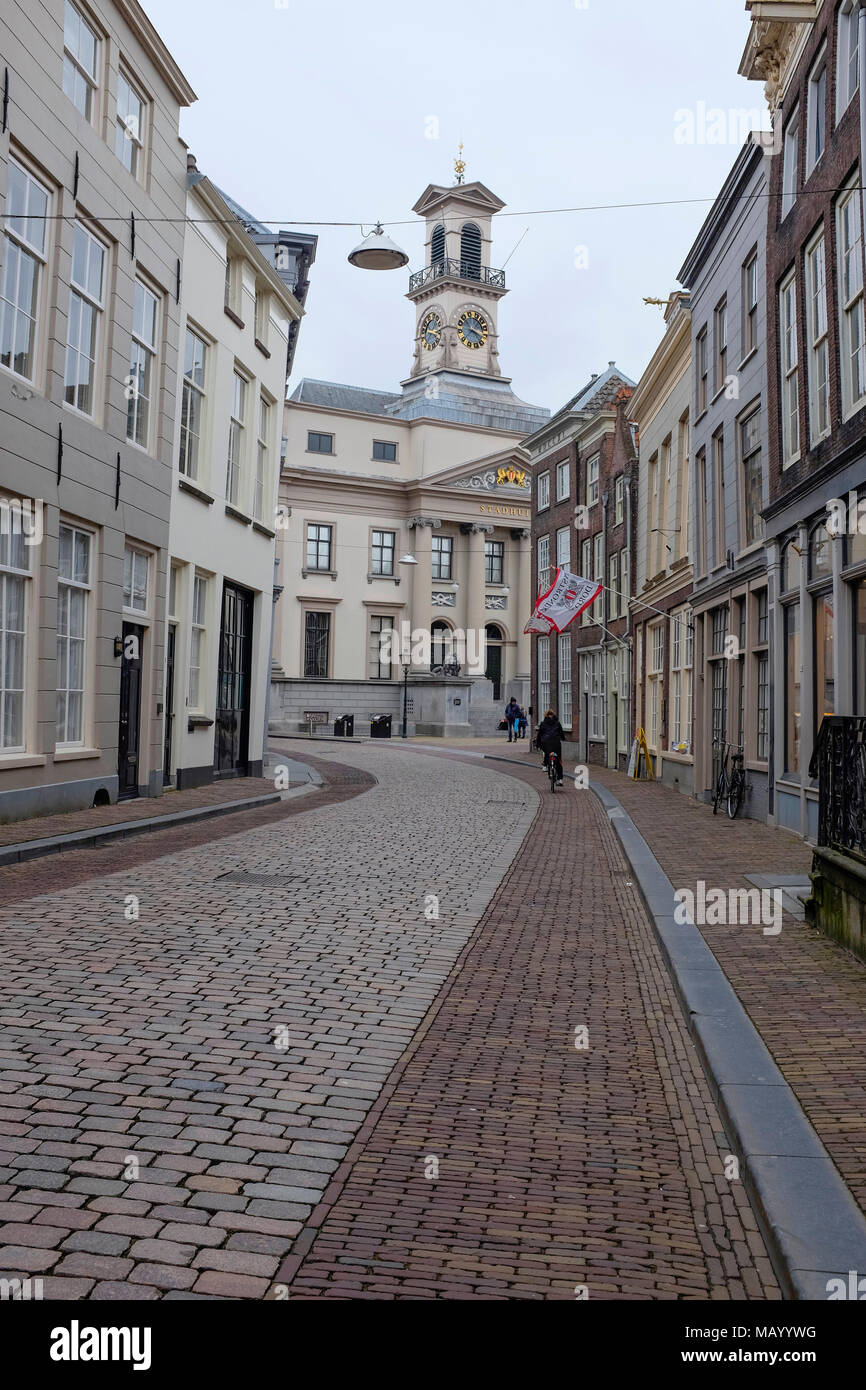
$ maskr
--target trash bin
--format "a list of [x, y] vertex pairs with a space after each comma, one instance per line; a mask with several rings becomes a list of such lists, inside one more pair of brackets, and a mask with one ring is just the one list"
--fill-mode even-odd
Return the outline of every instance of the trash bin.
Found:
[[334, 735], [340, 737], [353, 737], [354, 731], [354, 715], [344, 715], [335, 720], [334, 725]]
[[381, 715], [371, 719], [370, 732], [371, 738], [391, 738], [391, 731], [392, 715]]

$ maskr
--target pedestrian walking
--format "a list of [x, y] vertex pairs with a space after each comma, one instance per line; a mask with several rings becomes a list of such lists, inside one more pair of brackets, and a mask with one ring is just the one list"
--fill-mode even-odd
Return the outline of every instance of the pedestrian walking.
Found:
[[508, 733], [508, 742], [516, 741], [517, 733], [517, 728], [520, 712], [520, 708], [515, 698], [512, 696], [505, 708], [505, 718], [507, 723]]
[[524, 708], [520, 708], [518, 722], [518, 737], [521, 739], [525, 739], [527, 735], [528, 720], [526, 711]]

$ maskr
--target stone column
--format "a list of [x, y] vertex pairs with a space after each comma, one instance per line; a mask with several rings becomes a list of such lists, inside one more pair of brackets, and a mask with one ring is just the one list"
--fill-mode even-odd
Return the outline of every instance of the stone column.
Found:
[[[426, 517], [412, 517], [407, 522], [408, 528], [414, 532], [413, 553], [418, 565], [413, 569], [410, 622], [413, 638], [416, 632], [429, 634], [433, 616], [431, 597], [432, 583], [432, 532], [441, 526], [441, 519]], [[413, 656], [412, 667], [417, 671], [429, 671], [429, 660], [420, 661]]]
[[532, 591], [531, 533], [528, 528], [512, 531], [512, 536], [518, 543], [517, 568], [517, 583], [510, 582], [509, 606], [511, 623], [517, 642], [517, 677], [529, 680], [531, 671], [531, 645], [529, 635], [523, 633], [523, 628], [532, 610], [535, 596]]
[[[466, 602], [467, 644], [471, 644], [470, 650], [479, 651], [483, 648], [483, 634], [487, 619], [485, 600], [485, 539], [495, 530], [492, 524], [472, 523], [469, 528], [468, 537], [469, 548]], [[483, 676], [485, 671], [467, 669], [466, 674]]]

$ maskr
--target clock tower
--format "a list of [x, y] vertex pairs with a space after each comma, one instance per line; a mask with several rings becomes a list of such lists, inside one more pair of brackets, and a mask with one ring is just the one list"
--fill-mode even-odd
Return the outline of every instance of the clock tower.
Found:
[[426, 220], [425, 266], [411, 275], [407, 298], [415, 305], [416, 321], [415, 351], [410, 379], [443, 372], [466, 374], [472, 378], [502, 379], [498, 355], [497, 305], [506, 292], [504, 271], [490, 266], [491, 219], [506, 205], [480, 182], [462, 183], [462, 161], [457, 161], [458, 181], [453, 187], [429, 185], [412, 209]]

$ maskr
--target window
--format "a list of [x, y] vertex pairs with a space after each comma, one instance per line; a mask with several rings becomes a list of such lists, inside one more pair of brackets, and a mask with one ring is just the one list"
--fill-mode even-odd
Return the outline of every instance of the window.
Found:
[[538, 593], [541, 594], [547, 591], [550, 585], [550, 536], [538, 537], [537, 548]]
[[822, 50], [809, 78], [807, 120], [806, 174], [808, 178], [824, 151], [826, 143], [826, 100], [827, 94], [826, 71], [826, 46]]
[[620, 614], [627, 616], [630, 593], [630, 553], [627, 547], [621, 551], [620, 566]]
[[368, 676], [372, 679], [386, 680], [391, 678], [391, 656], [393, 639], [394, 621], [393, 616], [373, 615], [370, 619]]
[[669, 745], [673, 751], [687, 753], [691, 752], [693, 636], [691, 626], [691, 614], [689, 609], [682, 609], [671, 616], [671, 698], [672, 714]]
[[568, 459], [556, 465], [556, 498], [558, 502], [568, 498], [570, 490], [570, 473]]
[[560, 721], [564, 729], [572, 729], [572, 661], [571, 638], [569, 634], [559, 635], [558, 642], [558, 710]]
[[242, 272], [240, 260], [227, 251], [226, 260], [224, 295], [224, 307], [230, 313], [238, 317], [241, 306], [242, 292]]
[[320, 612], [306, 611], [305, 616], [304, 641], [304, 677], [309, 678], [327, 678], [329, 673], [329, 663], [331, 616], [330, 612]]
[[435, 266], [440, 265], [445, 259], [445, 229], [443, 225], [439, 224], [433, 230], [431, 238], [430, 265]]
[[36, 369], [36, 349], [40, 286], [45, 262], [47, 215], [50, 201], [48, 191], [12, 158], [7, 164], [7, 184], [2, 273], [0, 281], [0, 363], [23, 378], [33, 381]]
[[167, 615], [168, 619], [176, 621], [178, 616], [177, 607], [178, 582], [179, 578], [180, 566], [172, 563], [170, 566], [169, 579], [169, 589], [167, 607]]
[[715, 309], [714, 324], [714, 393], [720, 392], [726, 383], [727, 370], [728, 324], [727, 301], [725, 297]]
[[834, 631], [834, 609], [832, 591], [814, 596], [815, 686], [815, 707], [814, 736], [816, 737], [824, 716], [835, 714]]
[[743, 545], [749, 546], [763, 540], [762, 498], [761, 411], [759, 407], [740, 423], [740, 439], [743, 486]]
[[148, 448], [151, 404], [156, 381], [155, 361], [157, 348], [158, 322], [158, 299], [139, 279], [135, 280], [133, 318], [129, 374], [126, 382], [128, 402], [127, 413], [127, 439], [144, 448]]
[[609, 598], [608, 596], [609, 612], [611, 617], [619, 616], [622, 612], [618, 581], [618, 557], [615, 553], [609, 557], [608, 578]]
[[438, 620], [431, 625], [431, 668], [442, 665], [453, 659], [453, 645], [452, 630], [448, 623], [443, 620]]
[[268, 340], [268, 328], [270, 316], [270, 304], [269, 295], [263, 287], [257, 285], [255, 289], [254, 310], [254, 338], [259, 345], [266, 348]]
[[253, 503], [253, 518], [261, 523], [264, 516], [264, 505], [268, 471], [267, 463], [270, 434], [271, 430], [270, 422], [271, 406], [264, 396], [260, 394], [258, 430], [256, 448], [256, 467]]
[[648, 576], [654, 576], [660, 567], [659, 555], [660, 545], [659, 516], [659, 460], [657, 452], [649, 459], [648, 493], [648, 501], [649, 525], [646, 539]]
[[571, 531], [570, 527], [563, 527], [556, 531], [556, 560], [557, 566], [570, 570], [571, 562], [570, 551]]
[[465, 278], [480, 279], [481, 275], [482, 247], [482, 238], [480, 229], [475, 223], [465, 223], [461, 229], [460, 258], [460, 275]]
[[393, 577], [394, 573], [396, 533], [392, 531], [374, 530], [372, 534], [371, 573], [375, 575]]
[[239, 497], [241, 468], [243, 461], [247, 390], [248, 384], [245, 378], [235, 370], [233, 376], [232, 402], [227, 457], [225, 497], [230, 504], [236, 505]]
[[[32, 548], [26, 544], [27, 536], [24, 528], [12, 524], [12, 513], [3, 512], [4, 521], [0, 529], [0, 752], [24, 751], [25, 745], [25, 657], [27, 622], [29, 607], [30, 556]], [[0, 501], [5, 504], [7, 500], [4, 496]]]
[[127, 544], [124, 554], [123, 588], [122, 601], [125, 609], [139, 613], [148, 612], [148, 587], [149, 555]]
[[89, 121], [93, 119], [95, 94], [97, 83], [97, 66], [98, 44], [97, 34], [71, 0], [66, 0], [64, 18], [64, 37], [63, 90], [83, 116]]
[[708, 335], [706, 325], [697, 336], [695, 341], [696, 357], [696, 412], [699, 416], [706, 411], [708, 403]]
[[61, 523], [59, 537], [56, 644], [56, 745], [81, 745], [84, 740], [84, 705], [88, 601], [91, 584], [91, 555], [92, 537], [90, 533]]
[[589, 738], [595, 740], [604, 740], [606, 734], [605, 654], [601, 652], [593, 652], [588, 656], [585, 667], [589, 698]]
[[800, 603], [791, 603], [784, 608], [785, 646], [785, 716], [786, 725], [785, 746], [785, 771], [789, 774], [800, 773], [800, 759], [802, 707], [801, 696], [800, 611]]
[[102, 244], [77, 221], [74, 228], [65, 371], [65, 402], [87, 415], [93, 415], [95, 404], [95, 383], [100, 317], [103, 306], [106, 252]]
[[330, 524], [308, 523], [306, 530], [306, 570], [332, 572], [332, 540], [333, 528]]
[[485, 546], [485, 583], [501, 585], [504, 583], [504, 563], [505, 543], [500, 541], [486, 541]]
[[769, 737], [769, 655], [765, 652], [758, 654], [756, 661], [756, 693], [757, 697], [756, 718], [756, 758], [764, 761], [768, 760]]
[[757, 594], [757, 644], [759, 645], [768, 643], [768, 592], [765, 588]]
[[784, 132], [781, 214], [783, 220], [793, 207], [796, 200], [798, 185], [799, 141], [799, 108], [796, 108]]
[[595, 505], [599, 500], [599, 478], [600, 456], [596, 455], [589, 460], [587, 467], [586, 502], [587, 506]]
[[674, 552], [676, 560], [690, 555], [689, 542], [689, 532], [692, 508], [689, 495], [690, 477], [690, 424], [688, 411], [680, 419], [678, 429], [678, 467], [676, 479], [676, 494], [674, 500]]
[[859, 87], [859, 40], [858, 7], [854, 0], [844, 0], [839, 9], [838, 26], [836, 97], [836, 113], [838, 121], [847, 109]]
[[537, 661], [539, 716], [543, 717], [550, 705], [551, 694], [550, 687], [550, 639], [546, 636], [539, 636], [537, 640]]
[[713, 561], [714, 567], [719, 567], [726, 562], [726, 496], [724, 462], [724, 434], [720, 430], [713, 438], [714, 523], [714, 548]]
[[118, 76], [117, 109], [115, 139], [115, 152], [125, 167], [134, 177], [138, 179], [143, 159], [144, 118], [144, 103], [128, 79], [120, 72]]
[[829, 357], [825, 251], [823, 234], [807, 249], [806, 258], [807, 306], [809, 411], [810, 417], [810, 443], [814, 445], [829, 432]]
[[780, 334], [782, 413], [782, 466], [787, 466], [798, 457], [800, 448], [799, 437], [799, 383], [797, 327], [797, 299], [795, 273], [791, 272], [780, 289]]
[[614, 525], [622, 524], [624, 517], [624, 478], [621, 473], [615, 480], [614, 496], [615, 500], [615, 506]]
[[207, 578], [196, 573], [193, 584], [193, 597], [190, 640], [189, 687], [189, 707], [194, 710], [203, 710], [203, 691], [202, 672], [205, 666], [206, 621], [207, 611]]
[[[837, 211], [837, 240], [840, 263], [839, 286], [841, 322], [841, 367], [843, 412], [848, 415], [861, 405], [866, 394], [866, 328], [864, 322], [861, 207], [859, 190], [855, 187], [848, 189], [840, 201]], [[855, 175], [855, 184], [860, 181]]]
[[[581, 553], [581, 577], [591, 581], [592, 577], [592, 540], [587, 538], [582, 542]], [[591, 618], [591, 606], [584, 608], [581, 617], [581, 621], [582, 625], [589, 625]]]
[[728, 633], [728, 623], [729, 611], [727, 605], [722, 605], [712, 609], [712, 656], [724, 656], [726, 652], [726, 644]]
[[397, 453], [397, 446], [395, 442], [373, 440], [373, 459], [379, 461], [396, 461]]
[[757, 331], [758, 327], [758, 254], [756, 249], [743, 266], [743, 343], [742, 356], [744, 360], [758, 347]]
[[[603, 544], [604, 540], [603, 533], [599, 532], [593, 538], [593, 548], [594, 568], [593, 577], [595, 581], [603, 585], [604, 580], [603, 559]], [[594, 621], [599, 622], [603, 621], [603, 612], [604, 596], [602, 590], [592, 607]]]
[[697, 473], [697, 506], [698, 510], [696, 530], [697, 568], [697, 574], [706, 574], [708, 566], [708, 519], [707, 496], [707, 470], [706, 451], [703, 447], [698, 450], [696, 457]]
[[207, 344], [192, 329], [186, 328], [184, 368], [182, 392], [179, 466], [180, 471], [194, 481], [198, 476], [205, 397], [205, 375], [207, 356]]
[[307, 451], [317, 453], [334, 454], [334, 434], [315, 432], [308, 432]]
[[453, 539], [449, 536], [434, 536], [432, 538], [432, 579], [442, 581], [452, 581]]
[[538, 476], [537, 489], [537, 506], [540, 511], [550, 506], [550, 477], [549, 473], [544, 473]]

